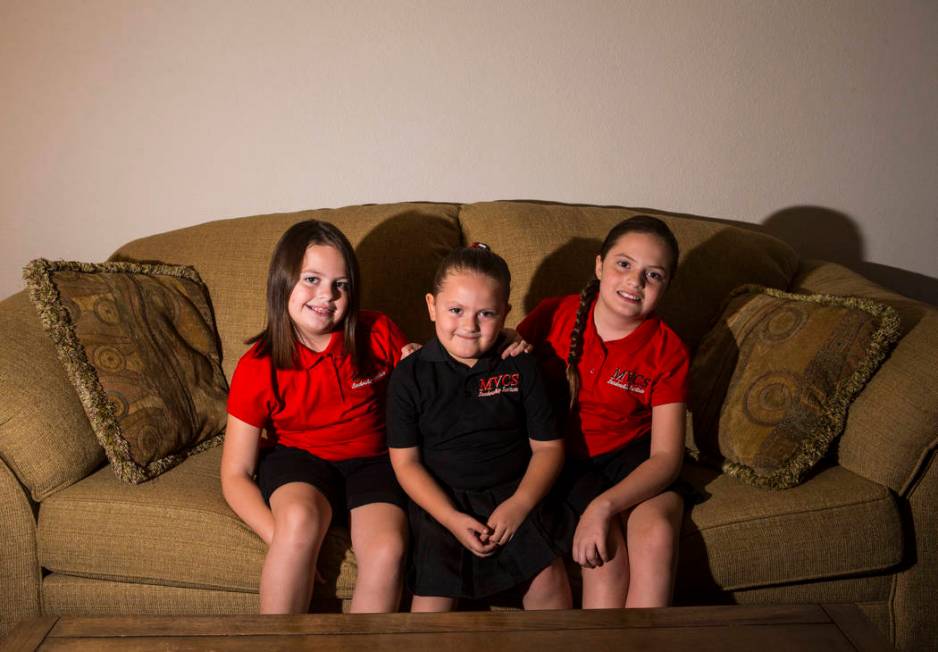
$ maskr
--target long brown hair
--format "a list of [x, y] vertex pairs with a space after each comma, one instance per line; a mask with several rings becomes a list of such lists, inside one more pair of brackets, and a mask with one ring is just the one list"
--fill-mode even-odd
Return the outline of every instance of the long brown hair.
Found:
[[351, 357], [357, 371], [361, 372], [365, 368], [363, 347], [358, 346], [356, 331], [359, 310], [360, 282], [359, 268], [353, 248], [343, 233], [331, 223], [315, 220], [307, 220], [293, 225], [282, 235], [273, 252], [269, 267], [266, 296], [267, 322], [263, 330], [245, 342], [249, 344], [258, 343], [257, 354], [261, 356], [270, 355], [274, 369], [291, 369], [297, 366], [296, 351], [298, 338], [288, 310], [289, 298], [298, 280], [307, 248], [311, 245], [331, 246], [339, 251], [345, 262], [348, 285], [348, 309], [344, 321], [344, 342], [346, 351]]
[[[671, 253], [671, 258], [668, 273], [669, 285], [676, 272], [679, 255], [679, 247], [675, 237], [667, 225], [660, 219], [646, 215], [638, 215], [620, 222], [611, 229], [602, 243], [599, 253], [600, 258], [604, 260], [606, 256], [619, 239], [627, 233], [643, 233], [656, 236], [664, 243]], [[567, 361], [566, 376], [570, 390], [570, 402], [569, 407], [572, 411], [578, 395], [580, 384], [577, 368], [582, 346], [582, 334], [586, 324], [589, 308], [599, 289], [599, 280], [594, 278], [581, 291], [575, 322], [570, 335], [570, 345]]]

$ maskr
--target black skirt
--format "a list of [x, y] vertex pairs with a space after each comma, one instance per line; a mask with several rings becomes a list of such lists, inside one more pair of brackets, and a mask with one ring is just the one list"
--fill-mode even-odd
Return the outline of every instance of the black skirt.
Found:
[[[543, 500], [531, 511], [508, 543], [500, 547], [490, 557], [480, 558], [467, 549], [442, 525], [412, 501], [409, 510], [413, 552], [408, 574], [408, 585], [415, 595], [473, 599], [485, 598], [518, 586], [532, 579], [557, 558], [569, 552], [577, 517], [567, 506], [548, 497]], [[457, 509], [484, 523], [497, 506], [513, 495], [519, 484], [520, 480], [486, 490], [465, 490], [445, 489]]]

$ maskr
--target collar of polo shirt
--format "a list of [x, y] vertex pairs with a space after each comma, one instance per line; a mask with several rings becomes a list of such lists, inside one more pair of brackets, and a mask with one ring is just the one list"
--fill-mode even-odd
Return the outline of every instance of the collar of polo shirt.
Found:
[[[445, 349], [436, 336], [417, 352], [423, 360], [433, 362], [450, 362], [462, 368], [468, 368], [464, 364], [457, 362]], [[504, 342], [504, 335], [499, 335], [494, 345], [481, 357], [476, 365], [468, 369], [473, 372], [479, 370], [486, 370], [497, 364], [500, 358], [500, 351]]]
[[316, 365], [326, 356], [341, 357], [344, 352], [344, 331], [337, 330], [332, 333], [327, 347], [321, 352], [314, 351], [299, 341], [296, 343], [301, 368], [309, 369]]

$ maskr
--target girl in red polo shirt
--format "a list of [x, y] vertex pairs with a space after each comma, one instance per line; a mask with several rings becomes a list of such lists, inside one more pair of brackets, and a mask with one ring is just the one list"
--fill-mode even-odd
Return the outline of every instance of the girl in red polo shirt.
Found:
[[240, 360], [232, 379], [228, 405], [228, 422], [221, 466], [222, 489], [229, 506], [269, 545], [260, 580], [260, 613], [306, 613], [312, 596], [318, 552], [331, 522], [349, 523], [359, 571], [350, 609], [354, 612], [391, 612], [399, 606], [406, 535], [405, 497], [392, 471], [385, 444], [384, 399], [389, 373], [398, 362], [407, 340], [388, 316], [358, 309], [358, 269], [353, 249], [343, 234], [330, 223], [311, 220], [295, 224], [280, 239], [271, 258], [267, 287], [267, 325]]
[[674, 275], [679, 255], [677, 241], [662, 220], [640, 215], [618, 224], [608, 234], [595, 261], [595, 279], [578, 295], [543, 300], [518, 327], [519, 334], [534, 345], [560, 404], [568, 403], [567, 433], [571, 462], [559, 487], [567, 493], [569, 504], [581, 515], [573, 539], [572, 558], [582, 567], [584, 608], [665, 607], [670, 601], [676, 557], [676, 540], [682, 518], [683, 498], [669, 489], [680, 471], [684, 449], [685, 397], [689, 354], [677, 335], [653, 313]]

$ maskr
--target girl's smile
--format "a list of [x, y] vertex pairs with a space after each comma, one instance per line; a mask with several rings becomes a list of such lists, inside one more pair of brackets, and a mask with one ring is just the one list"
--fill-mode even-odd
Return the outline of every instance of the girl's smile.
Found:
[[288, 312], [298, 337], [303, 344], [316, 351], [322, 351], [327, 347], [333, 331], [339, 328], [347, 313], [349, 304], [347, 271], [342, 254], [333, 246], [313, 244], [307, 248], [302, 264], [299, 278], [291, 293], [288, 304]]

